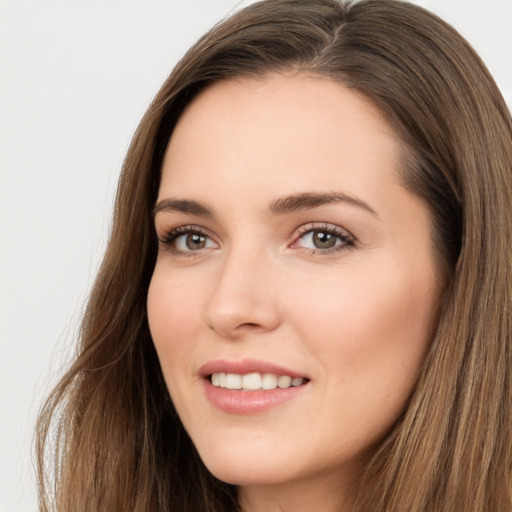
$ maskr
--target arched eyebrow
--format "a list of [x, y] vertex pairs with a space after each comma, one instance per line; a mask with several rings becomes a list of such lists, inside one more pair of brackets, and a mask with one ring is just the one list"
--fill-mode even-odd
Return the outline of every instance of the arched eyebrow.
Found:
[[361, 208], [374, 216], [379, 217], [376, 211], [365, 202], [359, 199], [344, 193], [336, 192], [328, 192], [326, 193], [299, 193], [279, 198], [270, 205], [270, 212], [277, 215], [281, 215], [301, 210], [306, 210], [315, 208], [323, 205], [335, 203], [343, 203]]
[[[297, 211], [312, 209], [323, 205], [335, 203], [344, 203], [349, 205], [358, 207], [370, 213], [374, 216], [379, 217], [375, 210], [362, 200], [346, 194], [338, 192], [314, 193], [299, 193], [281, 197], [272, 202], [269, 207], [270, 213], [274, 215], [283, 215]], [[214, 217], [213, 211], [205, 205], [194, 200], [166, 198], [157, 202], [152, 212], [154, 217], [160, 212], [171, 212], [186, 213], [203, 217]]]
[[159, 212], [173, 212], [186, 213], [204, 217], [214, 217], [212, 210], [198, 202], [193, 200], [168, 198], [158, 201], [154, 208], [152, 213], [154, 218]]

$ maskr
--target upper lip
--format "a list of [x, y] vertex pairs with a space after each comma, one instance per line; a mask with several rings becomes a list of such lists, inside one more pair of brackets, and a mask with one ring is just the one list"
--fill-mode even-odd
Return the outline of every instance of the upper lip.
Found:
[[307, 378], [304, 374], [276, 364], [260, 360], [252, 359], [245, 359], [237, 361], [225, 359], [216, 359], [201, 366], [198, 373], [205, 378], [214, 373], [227, 373], [244, 375], [250, 373], [270, 373], [278, 375], [286, 375], [293, 378], [298, 377]]

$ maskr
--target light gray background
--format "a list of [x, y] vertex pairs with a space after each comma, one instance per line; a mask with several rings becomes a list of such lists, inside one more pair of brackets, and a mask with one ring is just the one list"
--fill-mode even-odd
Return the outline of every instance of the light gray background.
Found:
[[[106, 242], [116, 181], [130, 138], [150, 101], [178, 58], [207, 28], [241, 4], [234, 0], [0, 0], [0, 371], [0, 512], [36, 511], [37, 506], [32, 465], [32, 434], [37, 408], [54, 382], [70, 351], [82, 308]], [[454, 25], [478, 50], [494, 74], [508, 102], [512, 105], [512, 0], [479, 0], [416, 0]]]

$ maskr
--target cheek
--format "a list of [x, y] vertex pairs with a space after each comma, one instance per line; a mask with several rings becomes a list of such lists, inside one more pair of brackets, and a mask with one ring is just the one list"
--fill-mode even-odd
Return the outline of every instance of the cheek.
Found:
[[[326, 392], [326, 400], [337, 400], [341, 394], [344, 403], [361, 412], [361, 422], [370, 421], [372, 414], [383, 414], [382, 419], [385, 423], [393, 422], [402, 409], [413, 388], [432, 336], [433, 314], [438, 299], [430, 279], [412, 279], [407, 275], [381, 276], [367, 272], [362, 275], [354, 271], [346, 274], [343, 279], [324, 284], [317, 280], [303, 295], [305, 299], [301, 302], [296, 302], [297, 307], [294, 313], [295, 330], [302, 330], [303, 339], [307, 341], [309, 349], [321, 363], [329, 380], [329, 386]], [[321, 307], [311, 307], [311, 304], [321, 304]]]
[[[193, 373], [190, 355], [194, 349], [193, 340], [199, 339], [200, 294], [190, 292], [190, 286], [180, 285], [179, 281], [172, 280], [161, 275], [157, 268], [150, 283], [147, 302], [148, 320], [151, 334], [160, 362], [165, 379], [170, 390], [175, 388], [174, 384], [181, 374]], [[179, 374], [175, 369], [180, 369]]]
[[422, 342], [429, 329], [437, 299], [432, 280], [412, 278], [408, 275], [390, 275], [350, 269], [337, 276], [332, 274], [323, 279], [316, 276], [308, 282], [302, 281], [300, 289], [292, 289], [286, 301], [294, 315], [313, 337], [317, 336], [321, 345], [358, 352], [368, 346], [378, 345], [384, 348], [397, 344], [414, 344], [415, 340]]

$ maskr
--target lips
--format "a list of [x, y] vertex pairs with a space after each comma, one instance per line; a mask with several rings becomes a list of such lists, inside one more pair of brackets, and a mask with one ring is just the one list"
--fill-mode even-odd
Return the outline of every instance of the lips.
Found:
[[305, 375], [291, 369], [271, 363], [254, 359], [246, 359], [239, 361], [235, 361], [220, 359], [206, 363], [199, 370], [199, 374], [205, 378], [215, 373], [227, 373], [242, 375], [253, 373], [266, 373], [280, 375], [287, 375], [293, 378], [298, 377], [308, 379], [307, 375]]
[[241, 361], [216, 360], [206, 364], [200, 368], [199, 373], [202, 378], [203, 387], [207, 398], [214, 407], [230, 414], [251, 414], [262, 412], [289, 401], [300, 395], [310, 381], [308, 377], [290, 369], [267, 362], [248, 359]]

